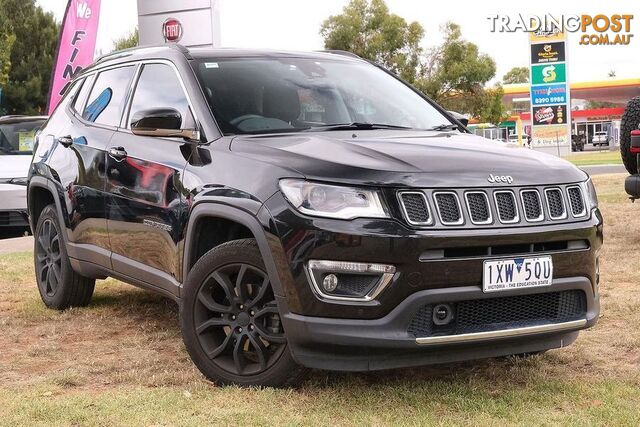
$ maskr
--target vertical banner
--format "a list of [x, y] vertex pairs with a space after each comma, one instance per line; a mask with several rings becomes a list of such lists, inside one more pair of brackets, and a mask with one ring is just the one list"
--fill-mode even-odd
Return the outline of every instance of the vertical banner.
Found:
[[93, 62], [100, 11], [100, 0], [69, 0], [62, 24], [57, 53], [51, 80], [48, 109], [48, 115], [54, 111], [59, 102], [66, 85], [76, 73]]
[[566, 34], [556, 29], [549, 29], [530, 33], [529, 39], [530, 51], [530, 97], [532, 126], [531, 131], [532, 143], [534, 148], [549, 148], [553, 152], [559, 155], [571, 150], [571, 113], [570, 92], [568, 83]]

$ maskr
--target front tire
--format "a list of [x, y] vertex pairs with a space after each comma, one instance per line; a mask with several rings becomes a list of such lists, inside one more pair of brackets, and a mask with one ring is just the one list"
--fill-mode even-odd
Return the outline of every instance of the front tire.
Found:
[[622, 118], [620, 132], [620, 146], [621, 156], [625, 167], [629, 173], [633, 175], [638, 173], [637, 156], [630, 152], [631, 136], [631, 131], [638, 129], [640, 124], [640, 97], [635, 97], [629, 101]]
[[72, 269], [60, 228], [57, 212], [54, 204], [45, 207], [39, 216], [34, 235], [34, 261], [37, 283], [40, 295], [45, 305], [49, 308], [60, 310], [64, 310], [71, 307], [84, 307], [90, 303], [95, 287], [95, 280], [87, 278], [79, 274]]
[[184, 297], [179, 311], [183, 338], [187, 351], [198, 368], [210, 381], [223, 385], [287, 387], [296, 385], [302, 380], [307, 370], [296, 364], [291, 355], [282, 325], [269, 277], [255, 239], [243, 239], [225, 243], [210, 250], [194, 266], [189, 273], [184, 286]]

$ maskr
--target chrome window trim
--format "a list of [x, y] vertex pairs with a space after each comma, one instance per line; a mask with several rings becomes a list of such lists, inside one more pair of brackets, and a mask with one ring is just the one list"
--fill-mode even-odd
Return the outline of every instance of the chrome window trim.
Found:
[[[442, 225], [449, 226], [455, 226], [464, 224], [464, 212], [461, 206], [459, 197], [457, 193], [453, 191], [435, 191], [432, 195], [436, 209], [437, 210], [439, 219]], [[437, 198], [438, 194], [449, 194], [454, 196], [459, 210], [460, 216], [459, 221], [453, 222], [447, 222], [443, 221], [442, 216]]]
[[[395, 266], [375, 263], [352, 262], [358, 264], [367, 264], [384, 270], [386, 272], [374, 274], [380, 274], [380, 278], [377, 284], [371, 290], [368, 294], [362, 297], [354, 297], [330, 295], [323, 292], [318, 284], [312, 271], [314, 269], [335, 273], [340, 273], [357, 274], [350, 270], [339, 269], [339, 264], [350, 261], [311, 260], [309, 260], [304, 269], [312, 288], [318, 299], [329, 302], [368, 303], [372, 301], [386, 289], [392, 281], [396, 271]], [[372, 275], [369, 273], [361, 273], [366, 274]]]
[[506, 338], [524, 336], [569, 330], [574, 330], [584, 328], [587, 324], [587, 319], [580, 319], [580, 320], [558, 323], [508, 329], [502, 330], [452, 335], [421, 337], [416, 338], [416, 344], [421, 345], [431, 345], [480, 341], [499, 338]]
[[[547, 212], [550, 219], [555, 220], [562, 220], [567, 219], [568, 215], [567, 208], [567, 204], [565, 200], [563, 190], [559, 187], [547, 187], [549, 188], [544, 188], [545, 200], [547, 208]], [[564, 212], [563, 215], [554, 217], [551, 213], [551, 211], [549, 202], [549, 198], [548, 194], [552, 191], [559, 191]]]
[[[398, 191], [397, 196], [401, 209], [405, 219], [410, 225], [423, 226], [429, 226], [434, 224], [434, 220], [427, 195], [422, 191]], [[402, 194], [415, 194], [419, 195], [424, 199], [427, 210], [429, 217], [429, 222], [415, 222], [410, 220], [404, 203], [402, 199]]]
[[[493, 218], [490, 200], [486, 193], [487, 192], [476, 190], [472, 190], [470, 191], [466, 191], [464, 194], [468, 215], [469, 213], [469, 218], [472, 224], [477, 225], [487, 225], [493, 223]], [[489, 216], [487, 220], [483, 221], [479, 221], [477, 222], [473, 220], [473, 216], [470, 208], [468, 196], [468, 195], [472, 194], [481, 194], [484, 198], [486, 202]]]
[[[544, 220], [544, 207], [542, 203], [542, 199], [538, 190], [534, 188], [520, 189], [520, 197], [522, 205], [524, 218], [528, 222], [540, 222]], [[535, 218], [528, 218], [524, 200], [524, 193], [528, 193], [526, 192], [531, 192], [535, 193], [540, 205], [540, 211], [541, 213], [539, 217]]]
[[[587, 213], [587, 204], [584, 195], [583, 191], [580, 185], [571, 185], [566, 187], [567, 194], [567, 198], [569, 202], [569, 206], [571, 210], [571, 213], [574, 218], [579, 218], [584, 217]], [[569, 194], [569, 190], [574, 188], [579, 191], [580, 197], [582, 201], [583, 207], [583, 209], [580, 214], [574, 214], [573, 211], [573, 203], [571, 202], [571, 198]]]
[[[517, 197], [512, 190], [495, 190], [493, 193], [493, 197], [496, 210], [497, 216], [498, 221], [503, 224], [514, 224], [520, 222], [519, 210], [518, 208]], [[501, 220], [499, 205], [497, 201], [497, 194], [509, 194], [512, 198], [514, 205], [515, 212], [515, 216], [513, 220], [505, 221]]]

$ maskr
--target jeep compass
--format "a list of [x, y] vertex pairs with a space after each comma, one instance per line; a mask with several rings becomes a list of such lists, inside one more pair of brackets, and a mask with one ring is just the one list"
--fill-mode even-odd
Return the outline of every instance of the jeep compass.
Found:
[[571, 344], [580, 330], [593, 326], [599, 314], [598, 258], [602, 240], [602, 223], [594, 189], [587, 175], [563, 160], [512, 145], [499, 144], [471, 134], [462, 123], [407, 84], [379, 66], [344, 52], [303, 53], [221, 49], [188, 49], [175, 45], [128, 50], [105, 56], [73, 78], [62, 101], [38, 137], [28, 180], [28, 208], [35, 239], [35, 267], [38, 289], [46, 306], [56, 309], [89, 305], [96, 280], [110, 276], [176, 300], [185, 348], [204, 376], [220, 384], [287, 386], [300, 381], [308, 368], [344, 371], [367, 371], [538, 352]]

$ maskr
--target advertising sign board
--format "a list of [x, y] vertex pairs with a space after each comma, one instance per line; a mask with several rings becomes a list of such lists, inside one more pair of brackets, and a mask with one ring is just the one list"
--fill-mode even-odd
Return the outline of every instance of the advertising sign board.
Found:
[[567, 96], [567, 83], [562, 83], [560, 84], [556, 84], [540, 85], [536, 86], [531, 89], [531, 102], [533, 106], [567, 104], [568, 99]]

